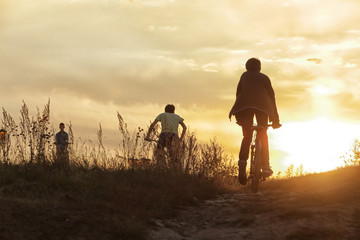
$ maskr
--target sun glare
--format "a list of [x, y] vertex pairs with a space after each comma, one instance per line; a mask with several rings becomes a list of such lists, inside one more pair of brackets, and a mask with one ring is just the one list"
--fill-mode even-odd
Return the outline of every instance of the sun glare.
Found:
[[323, 85], [319, 84], [320, 85], [317, 85], [313, 88], [311, 92], [315, 95], [322, 97], [320, 96], [326, 96], [331, 94], [335, 91], [334, 90], [327, 87]]
[[275, 134], [271, 138], [271, 145], [275, 148], [280, 150], [286, 154], [281, 163], [282, 167], [286, 167], [292, 164], [296, 167], [302, 165], [304, 170], [307, 172], [318, 172], [330, 170], [343, 165], [343, 160], [340, 158], [349, 151], [353, 142], [360, 134], [360, 127], [349, 123], [340, 122], [324, 118], [318, 118], [311, 121], [287, 123]]

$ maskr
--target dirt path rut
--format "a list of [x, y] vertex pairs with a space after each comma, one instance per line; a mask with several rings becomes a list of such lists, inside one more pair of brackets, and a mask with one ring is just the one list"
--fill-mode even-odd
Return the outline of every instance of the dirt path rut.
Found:
[[221, 239], [234, 240], [244, 239], [248, 240], [255, 239], [284, 239], [288, 240], [297, 239], [360, 239], [360, 204], [356, 201], [352, 201], [345, 204], [341, 201], [329, 201], [327, 197], [320, 194], [311, 194], [303, 192], [271, 191], [265, 191], [255, 194], [245, 191], [240, 193], [219, 195], [214, 199], [206, 201], [194, 207], [189, 207], [180, 211], [179, 217], [173, 219], [159, 220], [155, 220], [156, 227], [150, 232], [150, 239], [155, 240], [216, 240]]

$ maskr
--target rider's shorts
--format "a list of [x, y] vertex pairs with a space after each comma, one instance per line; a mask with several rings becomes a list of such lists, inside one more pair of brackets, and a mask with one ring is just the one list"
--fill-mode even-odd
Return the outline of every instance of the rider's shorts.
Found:
[[165, 132], [160, 134], [158, 143], [157, 148], [160, 149], [164, 149], [166, 147], [168, 149], [170, 149], [174, 143], [175, 144], [179, 139], [177, 133]]

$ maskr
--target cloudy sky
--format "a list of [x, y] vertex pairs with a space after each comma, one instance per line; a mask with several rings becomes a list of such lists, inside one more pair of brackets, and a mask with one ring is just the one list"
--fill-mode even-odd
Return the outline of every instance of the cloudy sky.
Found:
[[[247, 58], [258, 57], [262, 62], [262, 71], [270, 77], [275, 91], [281, 121], [284, 125], [282, 129], [269, 132], [273, 163], [279, 168], [290, 163], [304, 163], [303, 158], [314, 160], [323, 159], [322, 164], [328, 164], [330, 156], [337, 162], [339, 150], [345, 151], [353, 139], [360, 136], [359, 118], [360, 66], [360, 2], [356, 0], [222, 0], [75, 0], [0, 0], [0, 81], [1, 85], [0, 104], [16, 118], [23, 100], [35, 111], [37, 106], [41, 107], [51, 100], [51, 120], [55, 127], [61, 121], [73, 124], [75, 134], [82, 137], [94, 138], [99, 122], [103, 126], [109, 145], [117, 139], [117, 110], [133, 130], [139, 126], [145, 128], [168, 103], [175, 104], [177, 113], [185, 119], [185, 123], [204, 141], [215, 135], [228, 151], [235, 156], [241, 140], [241, 131], [227, 116], [235, 97], [235, 90]], [[313, 147], [323, 141], [323, 148]]]

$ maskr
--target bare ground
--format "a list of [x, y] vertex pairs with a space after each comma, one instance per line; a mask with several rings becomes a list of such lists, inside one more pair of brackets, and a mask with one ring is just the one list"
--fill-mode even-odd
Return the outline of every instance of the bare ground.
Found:
[[360, 239], [360, 167], [352, 167], [326, 173], [311, 175], [285, 180], [263, 182], [260, 193], [252, 194], [249, 189], [245, 188], [235, 193], [219, 195], [215, 198], [201, 203], [197, 206], [181, 209], [177, 218], [170, 219], [154, 220], [155, 225], [148, 239], [159, 240], [198, 240], [225, 239], [229, 240], [236, 239], [284, 239], [288, 240], [329, 239]]

